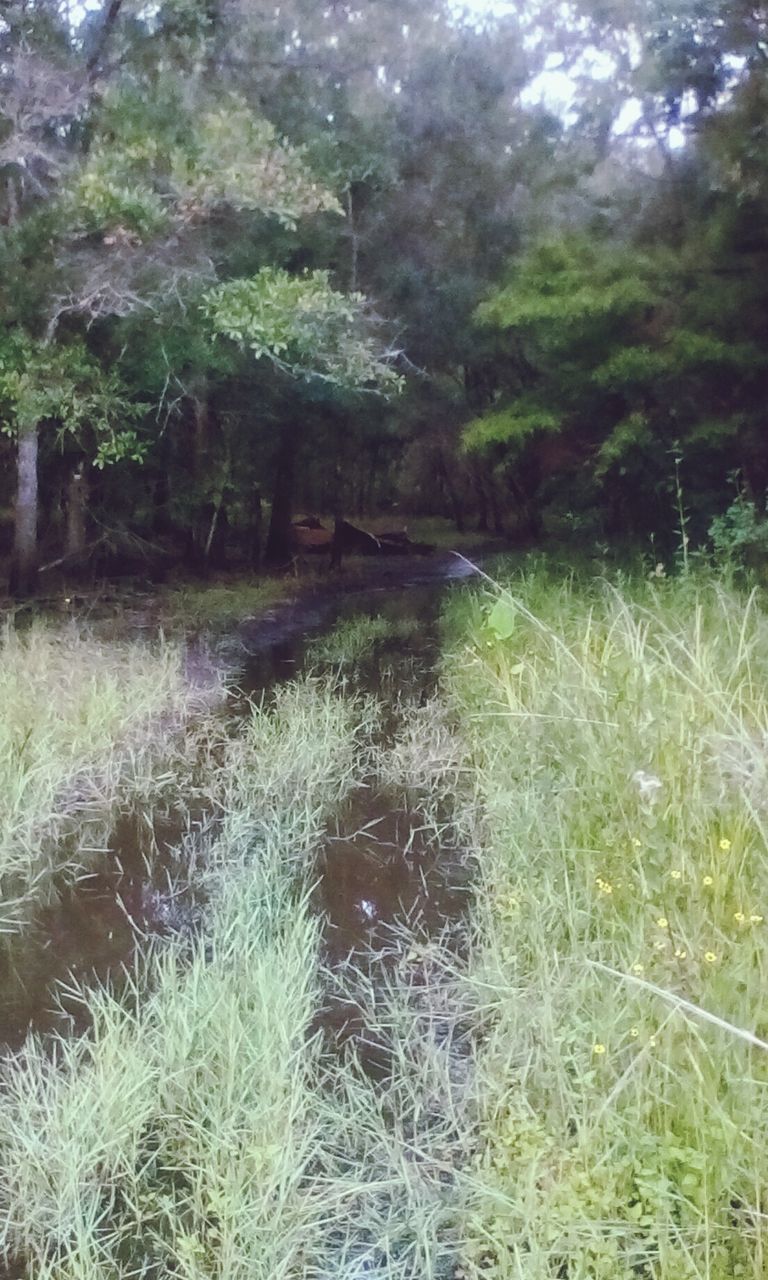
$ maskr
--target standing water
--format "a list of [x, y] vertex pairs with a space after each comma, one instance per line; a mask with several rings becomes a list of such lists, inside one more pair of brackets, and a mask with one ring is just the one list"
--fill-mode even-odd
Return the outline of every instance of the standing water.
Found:
[[[103, 844], [103, 857], [74, 883], [62, 884], [23, 933], [0, 952], [0, 1053], [16, 1053], [29, 1031], [69, 1034], [85, 1030], [87, 1012], [77, 987], [94, 981], [118, 983], [151, 937], [196, 931], [204, 914], [190, 874], [218, 817], [212, 812], [164, 803], [161, 807], [121, 813]], [[233, 733], [252, 700], [269, 699], [274, 687], [312, 669], [340, 674], [352, 687], [373, 695], [384, 704], [383, 735], [396, 733], [399, 703], [425, 704], [435, 689], [440, 603], [447, 586], [472, 574], [472, 567], [460, 558], [446, 557], [421, 565], [404, 580], [387, 564], [389, 580], [346, 592], [324, 590], [278, 607], [235, 628], [233, 650], [243, 655], [242, 667], [233, 676], [227, 709]], [[387, 964], [396, 928], [404, 924], [426, 936], [438, 934], [461, 913], [467, 890], [466, 859], [445, 826], [412, 810], [402, 786], [389, 788], [365, 779], [331, 819], [318, 859], [313, 904], [324, 919], [325, 958], [340, 975], [351, 959], [356, 965]], [[330, 1036], [365, 1048], [365, 1031], [356, 1002], [335, 990], [320, 1020]], [[357, 655], [354, 642], [333, 651], [334, 630], [379, 621], [380, 638]], [[104, 841], [103, 830], [92, 837]]]

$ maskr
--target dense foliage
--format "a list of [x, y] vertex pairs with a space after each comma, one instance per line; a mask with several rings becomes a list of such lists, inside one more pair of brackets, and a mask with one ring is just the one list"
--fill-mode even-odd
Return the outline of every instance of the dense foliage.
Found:
[[[765, 353], [768, 74], [765, 13], [748, 5], [650, 0], [580, 0], [568, 8], [541, 3], [493, 20], [436, 0], [370, 5], [252, 4], [245, 15], [221, 3], [175, 0], [144, 9], [113, 2], [83, 13], [55, 0], [5, 5], [0, 26], [0, 386], [3, 540], [18, 591], [36, 588], [40, 555], [82, 567], [95, 545], [143, 547], [147, 563], [186, 558], [199, 566], [259, 561], [261, 496], [275, 501], [268, 548], [277, 562], [287, 558], [286, 521], [298, 507], [350, 514], [403, 507], [520, 538], [565, 529], [604, 538], [708, 541], [710, 526], [736, 501], [761, 524], [768, 486], [762, 415], [768, 377]], [[558, 72], [570, 100], [557, 112], [538, 100]]]

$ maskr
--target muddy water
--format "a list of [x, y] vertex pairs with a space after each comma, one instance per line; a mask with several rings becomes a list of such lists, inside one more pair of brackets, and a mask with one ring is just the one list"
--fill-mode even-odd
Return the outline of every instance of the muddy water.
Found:
[[[130, 965], [150, 936], [194, 931], [202, 911], [184, 874], [211, 833], [212, 815], [183, 810], [124, 813], [117, 821], [102, 862], [90, 874], [61, 890], [54, 904], [40, 911], [23, 938], [0, 954], [0, 1054], [17, 1051], [28, 1031], [75, 1033], [84, 1029], [84, 1006], [68, 988], [74, 983], [113, 980]], [[407, 922], [426, 935], [438, 933], [463, 910], [468, 877], [462, 852], [405, 807], [402, 796], [362, 786], [334, 817], [319, 856], [315, 905], [325, 920], [326, 960], [336, 968], [354, 956], [357, 965], [388, 956], [397, 924]], [[355, 686], [375, 693], [393, 707], [399, 695], [422, 703], [434, 689], [438, 649], [437, 620], [442, 597], [449, 584], [471, 574], [470, 566], [446, 555], [404, 572], [387, 567], [389, 581], [373, 580], [360, 589], [324, 591], [278, 607], [236, 629], [234, 650], [243, 655], [240, 671], [233, 673], [228, 711], [235, 719], [248, 708], [249, 699], [267, 697], [276, 684], [293, 678], [312, 662], [312, 641], [344, 620], [381, 615], [393, 623], [408, 623], [408, 640], [385, 640], [346, 673]], [[365, 1038], [355, 1001], [329, 997], [321, 1022], [330, 1036], [341, 1041]], [[195, 645], [190, 644], [190, 664], [196, 666]]]
[[23, 935], [0, 952], [0, 1054], [17, 1051], [29, 1030], [72, 1034], [85, 1029], [85, 1009], [73, 988], [82, 981], [105, 981], [131, 964], [141, 945], [150, 937], [193, 929], [199, 908], [189, 882], [179, 877], [179, 865], [189, 866], [203, 833], [209, 830], [213, 820], [205, 813], [157, 812], [130, 812], [119, 815], [101, 862], [91, 872], [59, 888], [52, 903], [40, 909]]

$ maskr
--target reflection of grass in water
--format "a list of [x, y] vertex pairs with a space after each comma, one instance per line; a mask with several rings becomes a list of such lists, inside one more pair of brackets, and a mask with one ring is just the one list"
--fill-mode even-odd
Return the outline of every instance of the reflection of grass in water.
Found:
[[311, 665], [355, 665], [378, 645], [384, 642], [405, 642], [413, 636], [419, 627], [417, 621], [409, 617], [391, 620], [379, 615], [371, 616], [359, 615], [341, 623], [327, 634], [313, 641], [308, 648], [308, 659]]
[[[508, 591], [473, 592], [452, 607], [456, 652], [447, 667], [457, 714], [469, 738], [485, 827], [475, 917], [479, 941], [471, 973], [489, 1013], [478, 1055], [481, 1141], [468, 1173], [475, 1182], [465, 1269], [468, 1276], [588, 1277], [592, 1280], [626, 1280], [639, 1275], [665, 1280], [724, 1280], [765, 1275], [764, 1198], [768, 1177], [767, 1055], [739, 1037], [741, 1027], [768, 1039], [765, 1017], [768, 775], [768, 618], [758, 604], [705, 579], [588, 585], [541, 569], [513, 577]], [[724, 1020], [718, 1028], [696, 1016], [695, 1006]]]
[[80, 632], [36, 625], [21, 635], [7, 629], [0, 639], [0, 803], [3, 819], [0, 841], [0, 885], [4, 902], [0, 910], [0, 932], [14, 931], [23, 922], [32, 903], [51, 893], [53, 876], [66, 870], [61, 863], [71, 858], [70, 875], [87, 859], [87, 851], [76, 848], [78, 831], [90, 831], [89, 844], [102, 842], [117, 803], [128, 803], [160, 787], [169, 767], [181, 769], [185, 747], [180, 730], [199, 699], [184, 681], [179, 647], [163, 643], [101, 643]]
[[212, 910], [204, 937], [193, 943], [174, 940], [154, 945], [134, 979], [130, 998], [117, 1001], [107, 990], [84, 995], [93, 1010], [93, 1030], [88, 1038], [57, 1042], [53, 1056], [45, 1043], [31, 1039], [23, 1056], [5, 1069], [0, 1104], [0, 1244], [8, 1256], [21, 1257], [34, 1280], [159, 1274], [239, 1280], [310, 1275], [356, 1280], [363, 1273], [402, 1278], [448, 1275], [456, 1220], [456, 1130], [467, 1082], [458, 1091], [446, 1029], [435, 1038], [429, 984], [416, 982], [425, 958], [404, 956], [410, 981], [388, 991], [371, 989], [371, 1035], [390, 1037], [395, 1069], [390, 1083], [371, 1084], [353, 1062], [321, 1061], [320, 1041], [310, 1031], [319, 1004], [318, 923], [309, 914], [301, 875], [331, 807], [367, 771], [366, 742], [374, 728], [371, 700], [342, 698], [334, 685], [310, 680], [280, 689], [273, 710], [256, 709], [241, 738], [217, 746], [225, 825], [204, 872]]

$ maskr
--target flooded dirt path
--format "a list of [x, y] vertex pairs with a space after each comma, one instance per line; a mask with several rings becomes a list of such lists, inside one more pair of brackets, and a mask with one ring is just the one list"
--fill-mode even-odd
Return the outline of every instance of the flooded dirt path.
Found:
[[[201, 905], [194, 897], [194, 866], [215, 826], [215, 814], [183, 804], [120, 814], [101, 858], [91, 872], [61, 890], [55, 902], [38, 912], [25, 934], [0, 953], [0, 1054], [16, 1053], [29, 1030], [69, 1034], [84, 1030], [84, 1006], [70, 986], [113, 980], [133, 964], [149, 937], [192, 932], [200, 925]], [[313, 590], [235, 625], [213, 645], [204, 629], [186, 642], [189, 679], [205, 682], [216, 663], [227, 662], [229, 693], [225, 712], [234, 732], [251, 699], [269, 699], [271, 689], [312, 666], [314, 643], [341, 623], [382, 616], [390, 629], [364, 656], [327, 664], [358, 689], [377, 695], [394, 721], [399, 700], [424, 703], [435, 689], [440, 602], [449, 585], [472, 575], [469, 563], [447, 554], [428, 561], [381, 566], [361, 582]], [[405, 922], [426, 934], [437, 933], [461, 913], [467, 890], [467, 871], [459, 849], [447, 847], [439, 833], [410, 808], [399, 791], [362, 784], [333, 817], [318, 857], [314, 905], [326, 920], [325, 957], [330, 967], [341, 967], [353, 956], [357, 964], [387, 957], [394, 927]], [[321, 1019], [329, 1034], [341, 1041], [364, 1034], [355, 1003], [331, 997]]]

